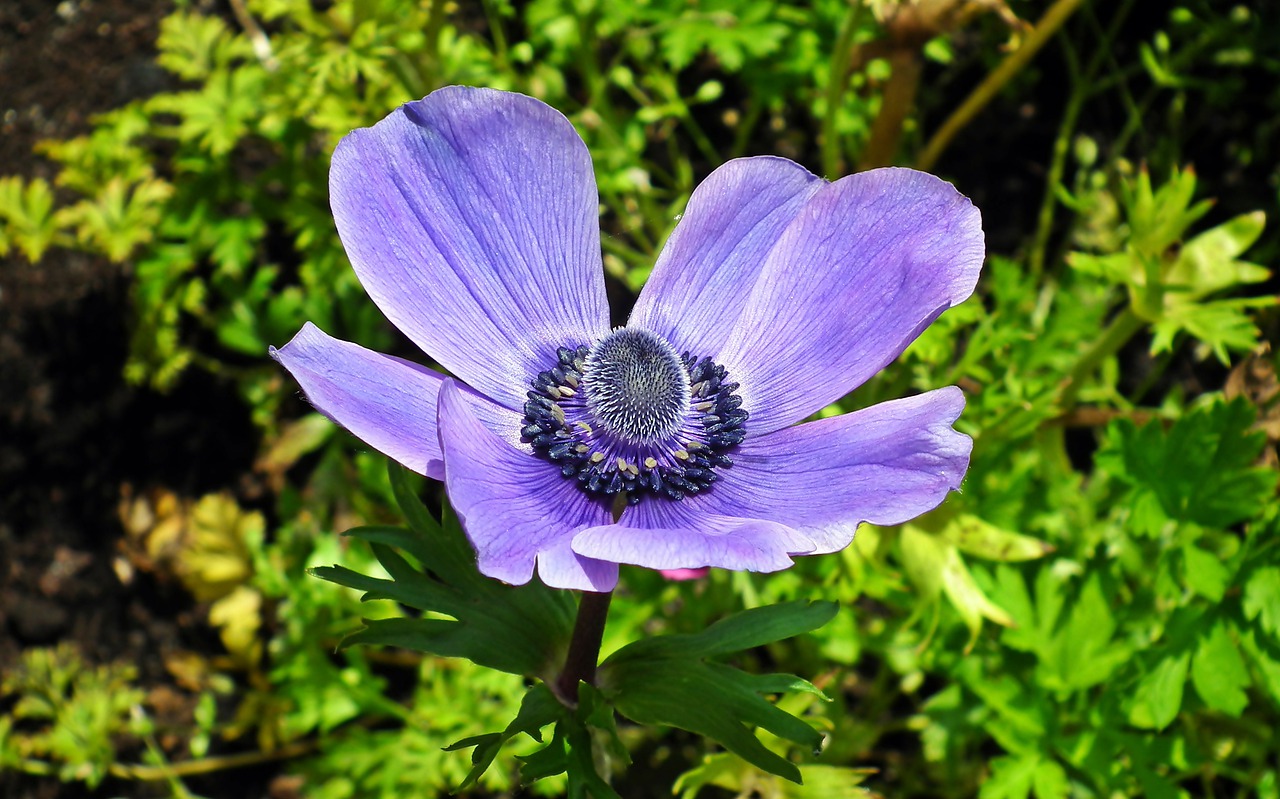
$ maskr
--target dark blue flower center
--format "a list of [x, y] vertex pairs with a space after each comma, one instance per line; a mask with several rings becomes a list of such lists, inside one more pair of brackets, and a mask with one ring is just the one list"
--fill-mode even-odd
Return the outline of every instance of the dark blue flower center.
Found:
[[624, 493], [632, 505], [651, 495], [677, 501], [710, 488], [717, 478], [715, 470], [733, 465], [728, 452], [745, 440], [747, 413], [725, 368], [704, 357], [677, 353], [664, 338], [640, 329], [624, 328], [613, 332], [591, 346], [558, 349], [556, 365], [538, 375], [528, 392], [521, 437], [540, 456], [558, 466], [563, 476], [574, 479], [585, 492], [608, 497]]

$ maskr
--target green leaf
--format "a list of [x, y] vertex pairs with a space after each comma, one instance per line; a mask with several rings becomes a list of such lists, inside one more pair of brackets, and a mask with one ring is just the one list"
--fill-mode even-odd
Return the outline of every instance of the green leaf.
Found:
[[813, 685], [790, 675], [752, 675], [722, 664], [702, 662], [701, 658], [741, 651], [815, 629], [831, 619], [837, 608], [834, 603], [799, 601], [747, 610], [722, 620], [698, 634], [665, 636], [637, 641], [612, 654], [599, 669], [599, 686], [618, 712], [637, 723], [673, 726], [712, 738], [743, 759], [768, 772], [798, 783], [801, 774], [795, 765], [765, 747], [748, 728], [757, 727], [816, 751], [821, 746], [822, 736], [809, 725], [765, 700], [762, 695], [798, 690], [822, 695]]
[[1229, 288], [1264, 281], [1271, 275], [1265, 267], [1237, 260], [1263, 233], [1266, 219], [1263, 211], [1242, 214], [1201, 234], [1186, 243], [1179, 251], [1178, 257], [1166, 276], [1166, 282], [1197, 298]]
[[1246, 618], [1257, 621], [1264, 630], [1275, 640], [1280, 641], [1280, 566], [1268, 566], [1255, 570], [1249, 577], [1244, 589], [1243, 608]]
[[955, 545], [945, 535], [930, 533], [915, 523], [902, 526], [900, 539], [902, 560], [909, 577], [919, 587], [927, 599], [935, 599], [940, 591], [944, 592], [969, 629], [972, 643], [980, 633], [983, 617], [1007, 627], [1014, 622], [1006, 611], [991, 601], [977, 584]]
[[799, 766], [804, 784], [783, 782], [730, 754], [716, 754], [705, 757], [701, 764], [680, 775], [672, 789], [683, 799], [695, 799], [704, 788], [715, 786], [731, 792], [736, 796], [766, 796], [781, 799], [867, 799], [876, 796], [860, 785], [874, 770], [817, 764], [804, 764]]
[[1222, 619], [1217, 619], [1208, 633], [1201, 638], [1192, 661], [1191, 672], [1193, 685], [1201, 699], [1210, 707], [1237, 718], [1248, 704], [1248, 698], [1245, 692], [1250, 680], [1244, 661], [1233, 640], [1227, 625]]
[[1253, 465], [1266, 441], [1263, 435], [1250, 431], [1256, 413], [1242, 398], [1229, 402], [1222, 401], [1194, 410], [1166, 431], [1157, 421], [1138, 427], [1126, 419], [1110, 424], [1096, 459], [1097, 466], [1131, 488], [1127, 504], [1150, 508], [1149, 515], [1131, 517], [1140, 533], [1155, 535], [1164, 521], [1186, 521], [1221, 530], [1256, 516], [1266, 507], [1275, 488], [1275, 473]]
[[1032, 537], [1003, 529], [972, 514], [960, 514], [951, 519], [940, 532], [963, 552], [985, 559], [1006, 562], [1028, 561], [1042, 557], [1054, 550], [1053, 546]]
[[1025, 755], [1017, 757], [997, 757], [991, 761], [991, 776], [983, 783], [978, 795], [980, 799], [1026, 799], [1030, 796], [1036, 773], [1040, 761], [1036, 755]]
[[838, 605], [832, 602], [800, 600], [744, 610], [716, 622], [700, 633], [651, 637], [634, 642], [611, 656], [607, 662], [639, 658], [701, 658], [743, 651], [796, 636], [817, 629], [830, 621], [838, 610]]
[[1154, 324], [1151, 354], [1173, 351], [1176, 334], [1184, 331], [1208, 345], [1220, 362], [1225, 365], [1230, 363], [1228, 351], [1248, 352], [1258, 347], [1259, 329], [1247, 312], [1252, 309], [1274, 307], [1278, 301], [1274, 296], [1199, 302], [1170, 302], [1162, 315]]
[[1280, 647], [1264, 638], [1260, 638], [1254, 628], [1238, 630], [1241, 647], [1256, 670], [1256, 684], [1276, 702], [1280, 702]]
[[[464, 781], [457, 790], [463, 790], [475, 783], [488, 768], [504, 744], [522, 732], [536, 741], [542, 742], [541, 728], [562, 719], [566, 710], [555, 698], [545, 684], [537, 684], [526, 693], [516, 716], [502, 732], [469, 737], [445, 747], [447, 752], [474, 747], [471, 758], [472, 767]], [[561, 773], [563, 769], [549, 773]]]
[[[1131, 656], [1131, 646], [1122, 639], [1113, 641], [1116, 629], [1116, 622], [1100, 576], [1095, 571], [1084, 581], [1076, 598], [1069, 605], [1064, 625], [1052, 628], [1049, 639], [1038, 648], [1043, 668], [1042, 684], [1051, 689], [1085, 689], [1104, 682]], [[1041, 621], [1041, 630], [1047, 629]], [[1040, 607], [1046, 606], [1042, 598]]]
[[1217, 556], [1189, 543], [1183, 550], [1186, 582], [1187, 586], [1200, 595], [1213, 602], [1221, 601], [1231, 577], [1230, 571]]
[[47, 181], [37, 178], [25, 184], [20, 176], [0, 178], [0, 256], [8, 251], [11, 242], [21, 249], [29, 261], [36, 262], [52, 244], [58, 232], [60, 219], [53, 211], [55, 203], [53, 192]]
[[1138, 683], [1129, 711], [1129, 722], [1135, 726], [1148, 729], [1162, 730], [1174, 720], [1181, 706], [1191, 653], [1183, 650], [1170, 653], [1158, 661], [1155, 666]]
[[[409, 487], [407, 472], [393, 464], [391, 471], [391, 486], [412, 528], [408, 529], [383, 526], [360, 527], [347, 534], [368, 541], [391, 580], [369, 577], [338, 566], [313, 569], [314, 576], [365, 592], [364, 600], [390, 599], [431, 614], [439, 614], [449, 618], [401, 618], [366, 620], [365, 628], [345, 638], [343, 645], [368, 644], [399, 646], [443, 657], [462, 657], [480, 665], [520, 675], [548, 677], [564, 658], [573, 623], [574, 605], [569, 592], [551, 590], [535, 580], [523, 586], [508, 586], [480, 575], [456, 519], [447, 514], [444, 523], [436, 523]], [[398, 553], [400, 549], [415, 558], [422, 567], [416, 567]]]
[[672, 726], [709, 737], [757, 767], [795, 782], [800, 782], [800, 774], [795, 765], [765, 747], [745, 725], [758, 726], [816, 751], [821, 746], [822, 736], [806, 724], [769, 703], [755, 692], [755, 684], [746, 673], [727, 667], [713, 668], [704, 663], [682, 659], [662, 658], [658, 659], [628, 659], [605, 664], [600, 673], [601, 687], [619, 712], [636, 723]]
[[1059, 763], [1053, 760], [1043, 760], [1037, 765], [1033, 779], [1033, 788], [1035, 796], [1039, 799], [1065, 799], [1071, 794], [1070, 785], [1065, 771]]

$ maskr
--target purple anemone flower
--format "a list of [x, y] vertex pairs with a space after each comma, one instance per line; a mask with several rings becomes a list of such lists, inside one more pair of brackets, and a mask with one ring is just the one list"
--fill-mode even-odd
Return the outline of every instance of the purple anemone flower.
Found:
[[567, 118], [537, 99], [488, 89], [449, 87], [401, 107], [378, 123], [345, 136], [333, 156], [329, 192], [338, 232], [362, 285], [387, 318], [452, 376], [332, 338], [309, 322], [286, 347], [272, 351], [320, 412], [410, 469], [442, 481], [486, 575], [518, 585], [537, 574], [549, 586], [597, 591], [613, 589], [621, 563], [668, 571], [709, 567], [767, 572], [788, 567], [796, 555], [836, 552], [850, 544], [859, 523], [899, 524], [936, 507], [964, 478], [972, 441], [952, 428], [965, 403], [959, 388], [945, 388], [831, 418], [802, 422], [891, 363], [939, 314], [972, 294], [985, 254], [980, 214], [950, 183], [909, 169], [878, 169], [827, 183], [786, 158], [735, 159], [715, 170], [694, 192], [624, 327], [611, 330], [601, 258], [597, 193], [589, 152]]

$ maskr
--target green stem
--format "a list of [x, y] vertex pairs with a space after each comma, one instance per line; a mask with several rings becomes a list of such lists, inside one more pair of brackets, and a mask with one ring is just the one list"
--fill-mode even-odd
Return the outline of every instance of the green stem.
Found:
[[[1099, 81], [1096, 76], [1104, 63], [1112, 60], [1112, 45], [1135, 0], [1123, 0], [1114, 14], [1106, 30], [1099, 30], [1093, 56], [1082, 69], [1071, 43], [1063, 38], [1064, 53], [1072, 89], [1054, 145], [1051, 166], [1046, 182], [1033, 245], [1028, 258], [1029, 271], [1036, 276], [1042, 274], [1048, 251], [1054, 212], [1057, 205], [1057, 189], [1061, 182], [1070, 148], [1070, 140], [1075, 131], [1077, 121], [1085, 103], [1103, 90], [1105, 81]], [[1096, 27], [1098, 23], [1089, 9], [1085, 18]], [[1116, 64], [1111, 74], [1115, 75], [1119, 68]]]
[[1031, 59], [1060, 28], [1084, 0], [1056, 0], [1026, 38], [1020, 47], [1004, 59], [973, 91], [965, 100], [945, 121], [929, 140], [917, 160], [917, 168], [928, 171], [934, 165], [957, 134], [968, 124]]
[[577, 705], [580, 682], [594, 683], [606, 619], [613, 592], [604, 593], [583, 591], [579, 605], [578, 613], [564, 667], [552, 688], [561, 702], [571, 707]]
[[499, 73], [508, 72], [508, 47], [500, 15], [492, 0], [483, 0], [482, 5], [484, 13], [494, 47], [495, 64]]
[[1085, 100], [1084, 94], [1077, 90], [1070, 97], [1054, 144], [1051, 164], [1039, 212], [1035, 237], [1028, 259], [1028, 267], [1031, 274], [1037, 276], [1043, 273], [1057, 201], [1056, 189], [1061, 183], [1070, 146], [1070, 141]]
[[1061, 412], [1069, 411], [1074, 407], [1080, 390], [1084, 383], [1105, 359], [1114, 355], [1138, 332], [1144, 327], [1145, 323], [1131, 308], [1125, 308], [1107, 327], [1093, 345], [1078, 362], [1067, 378], [1059, 396], [1058, 405]]
[[852, 52], [863, 5], [862, 0], [853, 0], [834, 47], [825, 98], [826, 110], [822, 123], [822, 153], [823, 173], [826, 178], [833, 179], [842, 174], [844, 168], [837, 127], [838, 110], [849, 78]]

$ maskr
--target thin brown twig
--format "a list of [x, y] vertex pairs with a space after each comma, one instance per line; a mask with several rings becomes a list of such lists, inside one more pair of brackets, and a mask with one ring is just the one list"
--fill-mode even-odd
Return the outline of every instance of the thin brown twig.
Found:
[[268, 71], [274, 72], [279, 67], [279, 63], [274, 54], [269, 37], [249, 12], [245, 5], [243, 0], [229, 0], [233, 13], [249, 40], [258, 59]]
[[[257, 751], [205, 758], [162, 765], [112, 763], [108, 768], [109, 775], [118, 779], [149, 782], [214, 773], [220, 771], [252, 766], [299, 757], [316, 751], [319, 745], [316, 740], [294, 742], [269, 752]], [[42, 760], [24, 759], [17, 764], [18, 768], [25, 773], [44, 776], [60, 773], [59, 766]]]

